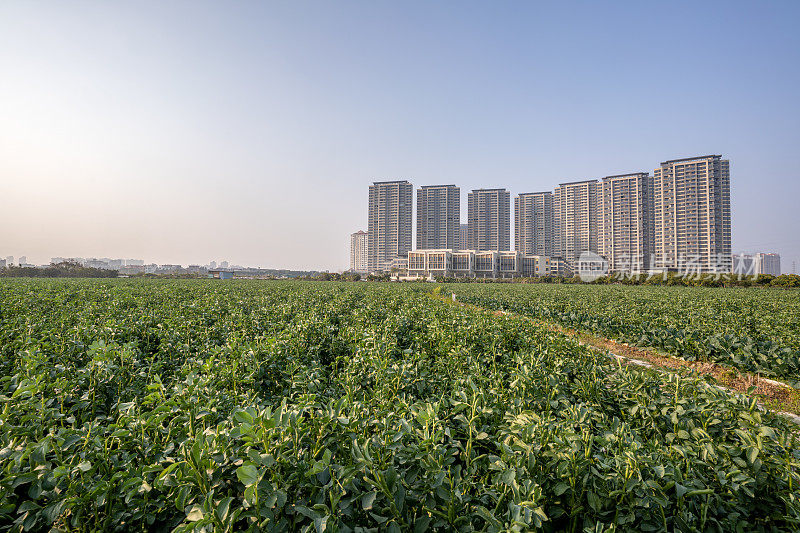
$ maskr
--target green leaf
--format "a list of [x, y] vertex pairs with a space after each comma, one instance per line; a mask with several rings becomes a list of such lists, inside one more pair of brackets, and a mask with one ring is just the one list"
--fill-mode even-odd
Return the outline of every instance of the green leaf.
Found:
[[186, 514], [186, 519], [191, 522], [201, 521], [204, 517], [204, 514], [201, 506], [195, 503]]
[[388, 520], [388, 518], [383, 516], [381, 516], [371, 512], [369, 512], [370, 516], [380, 524], [382, 524]]
[[587, 496], [588, 502], [590, 506], [595, 512], [599, 512], [602, 508], [602, 501], [600, 497], [592, 491], [588, 491]]
[[431, 517], [427, 516], [421, 516], [416, 519], [414, 525], [414, 533], [423, 533], [427, 531], [429, 527], [431, 521]]
[[759, 454], [759, 449], [755, 447], [750, 447], [747, 451], [747, 459], [749, 463], [753, 464], [758, 456]]
[[565, 482], [560, 482], [554, 487], [554, 492], [556, 496], [560, 496], [570, 489], [570, 484]]
[[308, 508], [309, 507], [298, 505], [294, 505], [294, 511], [306, 517], [311, 519], [315, 519], [320, 517], [319, 513]]
[[64, 506], [67, 502], [63, 500], [59, 500], [58, 502], [52, 503], [46, 507], [42, 513], [49, 524], [51, 524], [57, 520], [61, 515], [64, 509]]
[[221, 500], [217, 507], [216, 512], [219, 519], [224, 523], [227, 518], [231, 502], [233, 501], [233, 497], [226, 497]]
[[245, 485], [245, 487], [249, 487], [257, 483], [258, 483], [260, 476], [257, 468], [253, 464], [248, 463], [237, 468], [236, 473], [237, 477], [241, 483]]
[[373, 505], [377, 495], [377, 491], [372, 491], [363, 495], [361, 499], [362, 509], [369, 510], [373, 508]]
[[328, 515], [320, 517], [314, 518], [314, 525], [317, 533], [322, 533], [326, 530], [328, 519]]

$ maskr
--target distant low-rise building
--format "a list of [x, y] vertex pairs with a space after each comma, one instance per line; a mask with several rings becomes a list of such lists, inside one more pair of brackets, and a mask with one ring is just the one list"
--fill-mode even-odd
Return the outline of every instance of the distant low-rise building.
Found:
[[107, 262], [100, 259], [92, 258], [87, 258], [83, 264], [83, 266], [90, 268], [103, 269], [110, 269], [110, 265]]
[[408, 252], [408, 275], [420, 277], [438, 276], [449, 277], [507, 278], [514, 277], [536, 277], [547, 276], [551, 274], [550, 258], [545, 256], [525, 255], [516, 251], [482, 251], [470, 250], [439, 249], [435, 250], [416, 250]]
[[209, 278], [225, 280], [229, 279], [233, 279], [235, 273], [231, 270], [219, 269], [209, 269], [208, 272], [208, 276]]
[[567, 261], [563, 259], [559, 258], [551, 258], [550, 263], [550, 275], [554, 277], [572, 277], [573, 273]]
[[127, 265], [120, 268], [120, 274], [131, 275], [145, 273], [145, 265]]

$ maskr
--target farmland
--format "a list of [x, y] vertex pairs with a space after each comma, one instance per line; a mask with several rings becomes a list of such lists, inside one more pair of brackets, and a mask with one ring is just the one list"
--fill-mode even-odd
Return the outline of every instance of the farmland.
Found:
[[662, 287], [642, 287], [583, 285], [456, 285], [446, 285], [446, 292], [455, 292], [460, 300], [488, 309], [509, 311], [530, 317], [553, 321], [570, 328], [648, 347], [652, 347], [691, 361], [710, 361], [741, 370], [756, 373], [800, 386], [800, 295], [797, 291]]
[[[754, 400], [718, 389], [697, 377], [631, 369], [525, 318], [493, 315], [431, 297], [428, 285], [118, 280], [4, 280], [0, 288], [0, 531], [42, 530], [269, 531], [613, 531], [791, 531], [800, 529], [800, 449], [796, 426], [757, 406]], [[798, 355], [797, 293], [758, 292], [758, 302], [722, 293], [675, 292], [678, 301], [638, 287], [616, 297], [586, 289], [580, 298], [548, 288], [458, 286], [458, 299], [537, 317], [551, 309], [550, 319], [583, 316], [581, 326], [613, 333], [598, 317], [596, 327], [585, 315], [614, 317], [617, 324], [658, 325], [683, 340], [729, 335], [743, 342], [742, 327], [756, 343], [771, 342], [769, 350]], [[786, 366], [758, 363], [785, 378], [794, 366]]]

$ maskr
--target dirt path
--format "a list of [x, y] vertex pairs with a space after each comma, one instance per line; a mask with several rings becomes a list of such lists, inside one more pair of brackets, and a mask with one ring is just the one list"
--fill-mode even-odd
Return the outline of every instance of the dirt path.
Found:
[[432, 294], [433, 297], [448, 303], [472, 308], [479, 311], [497, 316], [507, 315], [534, 323], [552, 331], [575, 338], [581, 344], [620, 359], [626, 363], [665, 372], [687, 370], [695, 372], [701, 376], [712, 376], [720, 388], [757, 398], [761, 406], [770, 409], [800, 425], [800, 391], [782, 383], [711, 362], [689, 361], [663, 353], [651, 348], [636, 347], [606, 338], [573, 330], [557, 323], [503, 311], [494, 311], [458, 301], [452, 298]]

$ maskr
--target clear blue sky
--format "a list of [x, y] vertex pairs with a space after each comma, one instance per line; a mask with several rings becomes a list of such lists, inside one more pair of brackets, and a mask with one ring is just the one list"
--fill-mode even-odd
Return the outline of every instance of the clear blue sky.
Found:
[[368, 185], [372, 180], [408, 179], [415, 185], [456, 183], [463, 189], [506, 186], [513, 194], [553, 188], [557, 183], [631, 171], [651, 171], [666, 159], [719, 152], [731, 160], [734, 250], [781, 252], [785, 272], [800, 258], [800, 149], [800, 2], [480, 2], [5, 2], [0, 3], [0, 255], [23, 255], [39, 263], [63, 255], [133, 257], [164, 263], [205, 263], [213, 259], [259, 266], [346, 269], [350, 233], [366, 227]]

